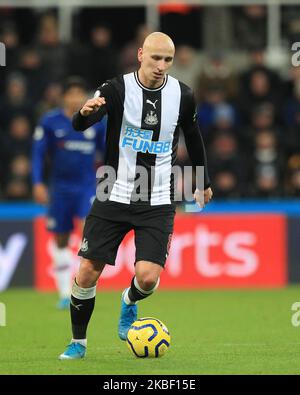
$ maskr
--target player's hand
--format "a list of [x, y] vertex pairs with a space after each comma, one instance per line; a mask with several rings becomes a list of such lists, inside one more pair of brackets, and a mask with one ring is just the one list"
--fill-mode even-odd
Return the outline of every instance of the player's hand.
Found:
[[40, 183], [39, 184], [35, 184], [33, 187], [33, 196], [36, 203], [43, 204], [47, 204], [49, 200], [48, 192], [47, 188], [44, 184]]
[[80, 114], [85, 117], [90, 115], [98, 111], [100, 107], [106, 104], [105, 98], [103, 97], [98, 97], [90, 99], [89, 99], [83, 106], [80, 111]]
[[197, 204], [202, 208], [204, 208], [207, 203], [212, 199], [213, 193], [211, 188], [210, 187], [201, 192], [198, 188], [197, 188], [194, 193], [194, 198]]

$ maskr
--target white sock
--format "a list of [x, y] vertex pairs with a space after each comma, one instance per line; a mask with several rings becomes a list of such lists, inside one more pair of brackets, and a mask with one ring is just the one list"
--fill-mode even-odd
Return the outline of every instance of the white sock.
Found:
[[84, 346], [85, 347], [87, 347], [87, 339], [71, 339], [71, 343], [78, 343]]
[[[150, 295], [158, 288], [160, 281], [160, 276], [158, 279], [154, 287], [150, 290], [148, 290], [146, 291], [141, 288], [138, 283], [136, 277], [134, 277], [134, 284], [137, 289], [143, 294], [146, 295]], [[124, 300], [127, 305], [133, 305], [137, 303], [139, 301], [133, 302], [129, 297], [129, 291], [130, 287], [124, 291]]]
[[132, 305], [136, 304], [136, 302], [132, 302], [129, 298], [128, 293], [130, 288], [129, 288], [125, 290], [124, 296], [124, 300], [127, 305]]
[[73, 257], [71, 251], [68, 247], [62, 248], [55, 247], [54, 252], [53, 258], [54, 268], [54, 273], [57, 287], [59, 294], [61, 298], [66, 298], [70, 297], [71, 291], [72, 262]]

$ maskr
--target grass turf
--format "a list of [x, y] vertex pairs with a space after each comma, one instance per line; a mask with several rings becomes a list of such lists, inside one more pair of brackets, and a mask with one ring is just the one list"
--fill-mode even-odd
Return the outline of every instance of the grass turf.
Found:
[[300, 374], [300, 327], [294, 327], [291, 323], [292, 312], [291, 307], [293, 303], [300, 300], [300, 294], [297, 286], [280, 290], [196, 291], [161, 291], [139, 304], [139, 316], [153, 316], [161, 319], [167, 326], [171, 334], [171, 348], [162, 359], [137, 359], [130, 354], [125, 343], [120, 341], [117, 336], [117, 325], [120, 302], [120, 292], [101, 292], [97, 294], [96, 307], [88, 330], [88, 352], [85, 360], [69, 361], [57, 361], [58, 357], [70, 340], [69, 312], [55, 310], [56, 295], [35, 292], [31, 290], [13, 289], [0, 294], [0, 302], [6, 303], [7, 317], [7, 327], [0, 327], [0, 374]]

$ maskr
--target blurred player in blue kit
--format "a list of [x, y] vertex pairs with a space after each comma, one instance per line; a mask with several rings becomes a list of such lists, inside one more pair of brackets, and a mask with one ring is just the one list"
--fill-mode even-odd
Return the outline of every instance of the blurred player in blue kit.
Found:
[[[83, 133], [78, 133], [73, 129], [71, 120], [73, 113], [87, 100], [87, 91], [83, 80], [77, 77], [71, 77], [64, 83], [62, 107], [46, 113], [41, 119], [35, 131], [33, 139], [32, 164], [32, 171], [33, 193], [35, 201], [40, 204], [48, 204], [48, 214], [47, 229], [54, 233], [55, 241], [55, 247], [53, 256], [54, 274], [60, 299], [57, 308], [69, 308], [71, 288], [72, 266], [72, 254], [69, 244], [70, 234], [74, 227], [74, 219], [79, 219], [82, 226], [85, 218], [89, 211], [95, 196], [96, 184], [95, 165], [96, 151], [102, 152], [104, 148], [106, 125], [106, 118], [96, 123]], [[44, 181], [43, 171], [47, 154], [50, 158], [50, 171], [49, 190]]]

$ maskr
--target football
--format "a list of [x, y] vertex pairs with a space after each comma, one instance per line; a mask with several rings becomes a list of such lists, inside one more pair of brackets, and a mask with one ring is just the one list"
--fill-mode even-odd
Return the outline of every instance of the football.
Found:
[[162, 356], [166, 353], [169, 348], [170, 344], [170, 334], [167, 328], [161, 320], [151, 317], [147, 317], [145, 318], [141, 318], [135, 321], [131, 326], [128, 332], [127, 337], [127, 345], [129, 349], [133, 355], [139, 358], [157, 358]]

